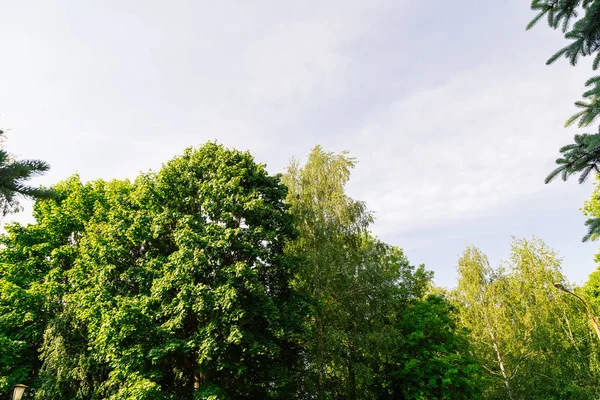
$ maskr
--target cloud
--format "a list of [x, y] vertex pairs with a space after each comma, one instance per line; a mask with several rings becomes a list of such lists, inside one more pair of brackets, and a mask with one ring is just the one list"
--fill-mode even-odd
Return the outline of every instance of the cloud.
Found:
[[13, 128], [10, 145], [16, 153], [29, 154], [48, 159], [54, 167], [50, 177], [61, 177], [77, 169], [85, 178], [133, 176], [141, 169], [153, 168], [188, 146], [216, 139], [228, 145], [251, 150], [260, 159], [280, 169], [300, 147], [302, 154], [323, 137], [323, 133], [304, 129], [311, 116], [351, 91], [351, 65], [356, 61], [348, 46], [372, 27], [372, 22], [395, 3], [388, 0], [285, 3], [264, 0], [250, 3], [222, 3], [175, 1], [166, 6], [164, 2], [155, 1], [112, 4], [98, 1], [89, 3], [63, 2], [60, 6], [40, 1], [34, 13], [29, 6], [16, 4], [7, 10], [1, 43], [10, 62], [0, 65], [1, 74], [12, 78], [0, 81], [0, 91], [6, 94], [0, 102], [3, 126]]
[[[360, 161], [352, 191], [378, 213], [377, 231], [383, 234], [393, 232], [397, 233], [492, 215], [541, 192], [555, 193], [565, 189], [560, 186], [543, 184], [543, 179], [551, 169], [559, 147], [570, 140], [573, 132], [561, 129], [574, 100], [578, 98], [585, 72], [558, 67], [558, 71], [520, 66], [516, 59], [512, 65], [496, 66], [483, 65], [464, 72], [437, 86], [402, 96], [374, 115], [364, 124], [349, 146]], [[561, 74], [561, 85], [556, 84], [556, 77]]]
[[[133, 177], [141, 170], [155, 168], [187, 147], [212, 140], [250, 151], [273, 172], [281, 172], [292, 156], [301, 158], [317, 143], [333, 151], [349, 150], [360, 162], [349, 187], [354, 197], [365, 200], [378, 214], [377, 230], [384, 233], [403, 232], [491, 214], [542, 191], [560, 192], [559, 186], [543, 186], [542, 179], [551, 168], [557, 148], [570, 140], [573, 132], [559, 129], [581, 92], [585, 71], [558, 66], [544, 69], [543, 62], [551, 51], [503, 31], [527, 22], [511, 16], [512, 6], [493, 3], [501, 21], [484, 4], [472, 9], [478, 15], [466, 15], [453, 4], [433, 7], [389, 0], [290, 3], [265, 0], [250, 3], [172, 2], [147, 1], [143, 3], [63, 2], [61, 7], [40, 0], [35, 11], [19, 2], [7, 10], [0, 43], [9, 62], [0, 64], [0, 73], [11, 78], [0, 81], [2, 126], [12, 128], [8, 148], [19, 155], [47, 159], [54, 169], [40, 181], [50, 184], [78, 170], [84, 179]], [[510, 43], [490, 50], [489, 44]], [[456, 24], [472, 30], [456, 31]]]

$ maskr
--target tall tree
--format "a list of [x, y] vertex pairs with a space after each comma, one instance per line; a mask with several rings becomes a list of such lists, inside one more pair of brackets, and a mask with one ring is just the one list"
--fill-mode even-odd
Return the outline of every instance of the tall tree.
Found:
[[[306, 339], [306, 369], [305, 398], [329, 399], [420, 398], [465, 398], [459, 393], [473, 393], [474, 381], [467, 377], [473, 372], [463, 360], [465, 348], [457, 344], [450, 310], [432, 299], [422, 302], [431, 280], [431, 274], [421, 266], [416, 268], [410, 264], [400, 249], [384, 244], [372, 236], [367, 230], [374, 219], [364, 203], [350, 198], [344, 190], [355, 161], [345, 153], [337, 154], [326, 152], [318, 146], [311, 151], [305, 166], [293, 161], [282, 181], [289, 187], [287, 199], [301, 235], [288, 246], [288, 252], [303, 259], [295, 284], [313, 297], [313, 316]], [[449, 336], [437, 335], [425, 330], [442, 327]], [[424, 316], [427, 321], [417, 321]]]
[[596, 345], [593, 332], [589, 328], [587, 317], [577, 300], [558, 291], [553, 284], [564, 279], [560, 271], [560, 258], [538, 239], [528, 240], [515, 240], [512, 244], [511, 260], [498, 268], [491, 268], [484, 254], [477, 248], [469, 247], [458, 261], [459, 282], [455, 295], [460, 309], [462, 325], [470, 330], [476, 354], [486, 374], [486, 398], [533, 399], [563, 398], [590, 399], [599, 397], [599, 380], [594, 356]]
[[[170, 161], [157, 173], [144, 174], [134, 181], [97, 182], [83, 186], [75, 177], [56, 198], [38, 206], [37, 223], [27, 226], [13, 225], [13, 235], [4, 238], [5, 248], [0, 251], [5, 263], [0, 268], [0, 277], [7, 290], [0, 295], [6, 310], [18, 310], [18, 320], [8, 315], [0, 317], [0, 333], [16, 344], [15, 354], [23, 349], [42, 360], [22, 372], [7, 371], [4, 389], [27, 376], [39, 399], [101, 399], [290, 398], [294, 388], [304, 316], [304, 300], [289, 284], [298, 267], [297, 259], [283, 253], [284, 245], [297, 235], [284, 200], [287, 191], [276, 176], [271, 176], [250, 155], [210, 143]], [[35, 341], [27, 341], [29, 333], [16, 334], [14, 327], [34, 332]], [[45, 288], [31, 294], [31, 304], [20, 301], [33, 288]]]
[[390, 324], [377, 332], [380, 340], [376, 342], [374, 364], [378, 366], [376, 377], [378, 384], [375, 391], [377, 399], [457, 399], [472, 400], [481, 398], [482, 387], [485, 382], [481, 381], [481, 371], [476, 359], [472, 355], [474, 349], [471, 345], [467, 330], [459, 326], [455, 308], [444, 294], [430, 294], [422, 298], [413, 298], [398, 302], [396, 314], [392, 316]]
[[[505, 349], [500, 340], [505, 340], [507, 336], [506, 331], [501, 331], [505, 327], [501, 318], [504, 310], [496, 306], [498, 295], [502, 288], [494, 275], [498, 275], [490, 266], [486, 256], [478, 249], [474, 247], [468, 247], [458, 261], [458, 285], [456, 291], [456, 298], [460, 306], [462, 323], [470, 332], [481, 364], [488, 374], [494, 377], [486, 384], [487, 392], [497, 392], [502, 390], [507, 398], [514, 399], [514, 389], [511, 384], [511, 377]], [[509, 331], [511, 327], [506, 327]]]
[[[0, 208], [3, 215], [20, 210], [19, 198], [42, 199], [50, 198], [54, 195], [53, 191], [42, 188], [29, 186], [26, 182], [33, 177], [43, 174], [49, 170], [49, 165], [44, 161], [33, 159], [17, 160], [1, 146], [0, 148]], [[4, 137], [4, 132], [0, 129], [0, 143]]]
[[323, 151], [318, 145], [310, 154], [304, 168], [296, 160], [290, 165], [282, 180], [289, 190], [287, 200], [296, 219], [300, 237], [288, 247], [288, 253], [303, 257], [304, 262], [297, 279], [297, 285], [317, 302], [314, 312], [314, 319], [308, 344], [307, 362], [310, 376], [307, 380], [307, 391], [315, 391], [318, 399], [342, 396], [347, 391], [351, 397], [355, 395], [361, 378], [357, 376], [357, 354], [356, 350], [359, 331], [363, 329], [354, 299], [363, 299], [370, 287], [360, 284], [378, 276], [363, 268], [361, 257], [373, 251], [378, 244], [369, 240], [367, 229], [373, 218], [363, 202], [355, 201], [345, 194], [345, 187], [355, 162], [344, 153], [337, 155]]
[[44, 340], [44, 333], [49, 325], [63, 310], [64, 296], [69, 287], [68, 278], [69, 270], [73, 268], [78, 253], [79, 239], [84, 232], [85, 225], [92, 217], [94, 207], [101, 204], [103, 196], [103, 184], [93, 184], [83, 185], [76, 176], [56, 185], [56, 198], [49, 201], [37, 202], [34, 207], [33, 214], [37, 222], [31, 225], [10, 224], [5, 227], [6, 233], [0, 237], [0, 344], [0, 393], [8, 396], [9, 389], [15, 384], [25, 382], [35, 388], [39, 382], [38, 376], [42, 365], [40, 359], [40, 349]]

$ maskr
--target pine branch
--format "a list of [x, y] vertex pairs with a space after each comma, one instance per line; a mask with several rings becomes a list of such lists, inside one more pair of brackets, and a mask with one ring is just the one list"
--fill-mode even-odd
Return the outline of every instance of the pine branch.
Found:
[[584, 134], [575, 136], [575, 143], [564, 146], [560, 149], [562, 156], [556, 160], [557, 167], [545, 178], [545, 183], [549, 183], [557, 176], [561, 174], [563, 180], [567, 180], [569, 176], [580, 173], [579, 182], [583, 183], [587, 178], [591, 172], [597, 172], [600, 164], [600, 134]]
[[588, 233], [584, 236], [582, 240], [583, 242], [587, 242], [588, 240], [592, 240], [592, 241], [600, 237], [600, 218], [591, 218], [586, 221], [585, 224], [588, 228]]
[[[37, 159], [15, 160], [12, 157], [6, 150], [0, 148], [0, 211], [3, 215], [20, 209], [19, 200], [20, 197], [35, 199], [48, 199], [55, 196], [55, 191], [46, 188], [29, 186], [24, 183], [33, 177], [38, 176], [48, 171], [50, 167], [46, 162]], [[0, 129], [0, 140], [3, 139], [4, 132]]]

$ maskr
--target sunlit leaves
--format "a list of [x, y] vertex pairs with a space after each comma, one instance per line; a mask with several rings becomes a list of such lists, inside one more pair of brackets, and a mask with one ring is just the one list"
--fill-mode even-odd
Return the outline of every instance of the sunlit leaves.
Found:
[[539, 240], [513, 240], [510, 260], [496, 268], [492, 268], [481, 250], [473, 247], [467, 248], [458, 262], [459, 282], [454, 295], [460, 310], [461, 324], [469, 330], [475, 353], [484, 373], [486, 398], [598, 398], [597, 362], [594, 355], [597, 348], [593, 334], [589, 327], [586, 313], [575, 298], [556, 289], [554, 283], [564, 281], [560, 268], [560, 257]]
[[[297, 233], [283, 201], [287, 191], [276, 176], [272, 176], [247, 153], [229, 150], [211, 142], [198, 149], [189, 149], [163, 166], [160, 171], [141, 175], [135, 182], [118, 181], [83, 184], [75, 177], [57, 185], [58, 199], [36, 204], [36, 224], [24, 227], [15, 224], [3, 241], [6, 245], [0, 256], [7, 265], [0, 276], [2, 287], [0, 299], [23, 318], [11, 318], [4, 331], [0, 325], [0, 338], [17, 347], [27, 334], [14, 329], [27, 326], [27, 310], [32, 310], [36, 324], [30, 328], [34, 339], [25, 345], [31, 365], [18, 361], [21, 367], [7, 371], [6, 386], [20, 380], [29, 382], [40, 398], [186, 399], [206, 393], [223, 398], [259, 398], [280, 397], [294, 388], [289, 369], [294, 368], [298, 352], [296, 335], [302, 330], [305, 306], [289, 283], [297, 268], [295, 258], [283, 254], [284, 245]], [[14, 357], [0, 365], [15, 364]]]

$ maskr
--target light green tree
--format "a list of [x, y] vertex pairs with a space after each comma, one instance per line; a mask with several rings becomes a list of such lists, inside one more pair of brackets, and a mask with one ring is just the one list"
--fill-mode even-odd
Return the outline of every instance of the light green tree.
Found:
[[587, 316], [575, 299], [563, 294], [554, 287], [554, 282], [562, 282], [564, 278], [560, 270], [560, 258], [538, 239], [513, 241], [510, 260], [497, 268], [491, 268], [486, 257], [478, 248], [469, 247], [458, 261], [459, 282], [454, 296], [460, 307], [461, 323], [470, 331], [476, 354], [486, 374], [486, 398], [535, 399], [563, 398], [584, 399], [597, 398], [599, 381], [593, 354], [595, 349], [594, 339], [587, 323]]
[[[374, 218], [364, 203], [350, 198], [344, 190], [355, 161], [345, 153], [337, 154], [326, 152], [318, 146], [311, 151], [305, 166], [293, 161], [282, 181], [289, 187], [287, 199], [301, 235], [288, 246], [288, 252], [303, 259], [295, 284], [313, 298], [313, 315], [305, 342], [307, 371], [305, 383], [306, 398], [328, 399], [415, 398], [465, 398], [463, 393], [474, 394], [474, 380], [467, 377], [474, 372], [465, 353], [467, 349], [454, 327], [450, 307], [445, 308], [443, 300], [423, 299], [430, 284], [431, 274], [421, 267], [411, 266], [401, 250], [383, 243], [372, 236], [368, 229]], [[448, 333], [435, 336], [424, 328], [434, 326]]]
[[303, 259], [303, 266], [298, 275], [296, 283], [300, 289], [308, 293], [315, 302], [314, 319], [310, 325], [310, 336], [307, 342], [307, 361], [310, 376], [307, 380], [307, 391], [316, 391], [318, 400], [343, 395], [346, 391], [350, 397], [356, 397], [357, 386], [365, 386], [364, 366], [358, 360], [360, 355], [358, 349], [364, 327], [361, 316], [357, 315], [360, 302], [377, 287], [377, 283], [370, 285], [369, 279], [386, 279], [384, 275], [376, 275], [370, 268], [378, 268], [372, 257], [377, 257], [377, 242], [369, 238], [367, 229], [373, 218], [364, 203], [349, 198], [344, 191], [355, 161], [344, 153], [337, 155], [325, 152], [318, 145], [311, 153], [305, 166], [301, 168], [297, 161], [292, 162], [283, 178], [283, 182], [288, 188], [287, 201], [290, 205], [300, 233], [299, 238], [288, 246], [288, 252]]

